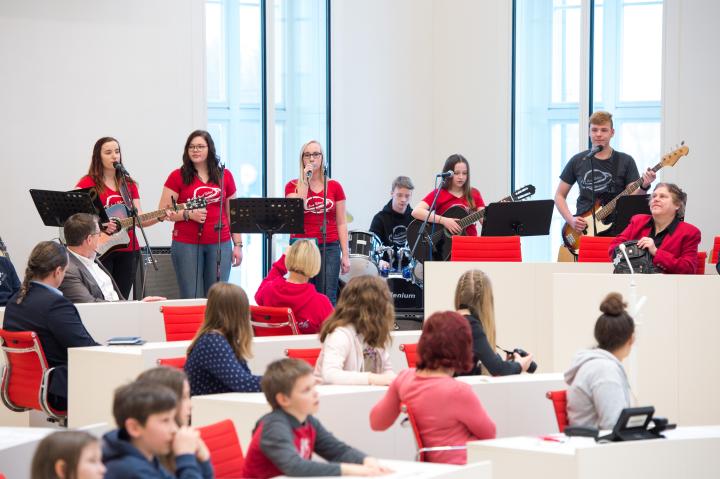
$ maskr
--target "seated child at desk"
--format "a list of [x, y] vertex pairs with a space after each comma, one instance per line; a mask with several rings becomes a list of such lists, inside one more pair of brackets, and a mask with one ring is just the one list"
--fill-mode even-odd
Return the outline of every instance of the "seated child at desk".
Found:
[[[245, 459], [243, 477], [262, 479], [284, 474], [290, 476], [380, 475], [391, 471], [379, 465], [376, 459], [368, 456], [336, 439], [313, 415], [318, 410], [319, 402], [312, 369], [306, 362], [295, 359], [283, 359], [270, 363], [263, 377], [262, 389], [273, 410], [261, 418], [256, 425]], [[315, 462], [311, 460], [313, 452], [326, 459], [328, 463]]]
[[32, 460], [31, 473], [31, 478], [54, 479], [103, 479], [106, 469], [101, 459], [100, 441], [90, 433], [83, 431], [58, 431], [47, 436], [38, 444]]

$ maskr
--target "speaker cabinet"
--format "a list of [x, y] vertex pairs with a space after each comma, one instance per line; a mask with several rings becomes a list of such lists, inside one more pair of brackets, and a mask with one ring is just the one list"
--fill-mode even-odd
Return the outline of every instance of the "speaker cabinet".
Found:
[[[157, 264], [158, 270], [153, 267], [147, 254], [142, 255], [144, 263], [138, 270], [136, 281], [139, 290], [143, 292], [142, 297], [149, 296], [162, 296], [168, 299], [180, 299], [180, 293], [170, 253], [170, 247], [152, 247], [151, 249]], [[136, 299], [141, 299], [141, 297], [136, 297]], [[144, 283], [144, 292], [142, 287]]]

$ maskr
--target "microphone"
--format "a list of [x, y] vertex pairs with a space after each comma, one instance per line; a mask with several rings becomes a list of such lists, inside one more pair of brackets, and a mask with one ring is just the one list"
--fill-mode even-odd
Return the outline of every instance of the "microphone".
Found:
[[626, 247], [624, 243], [619, 243], [618, 247], [622, 253], [625, 259], [625, 260], [629, 267], [631, 275], [635, 274], [634, 273], [633, 267], [627, 255], [627, 252]]
[[310, 170], [306, 172], [306, 179], [309, 180], [311, 179], [309, 178], [311, 178], [313, 174], [313, 170]]
[[597, 145], [593, 147], [592, 148], [587, 154], [586, 154], [584, 158], [589, 158], [593, 156], [597, 153], [603, 150], [603, 146], [601, 145]]
[[114, 162], [113, 165], [115, 169], [121, 173], [121, 174], [129, 177], [130, 176], [129, 174], [122, 164], [123, 163], [118, 162]]
[[436, 177], [437, 177], [445, 179], [446, 178], [451, 178], [454, 176], [454, 172], [450, 170], [447, 171], [436, 175]]

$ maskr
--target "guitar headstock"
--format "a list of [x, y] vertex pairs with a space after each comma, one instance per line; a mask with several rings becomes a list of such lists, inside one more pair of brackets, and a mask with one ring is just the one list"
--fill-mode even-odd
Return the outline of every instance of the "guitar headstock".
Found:
[[199, 209], [207, 207], [207, 200], [203, 197], [194, 197], [196, 198], [191, 198], [186, 201], [184, 205], [187, 210]]
[[536, 189], [533, 184], [528, 184], [516, 190], [510, 194], [511, 201], [515, 202], [520, 201], [526, 199], [535, 194]]
[[674, 166], [681, 157], [688, 155], [689, 151], [689, 147], [683, 143], [677, 148], [671, 152], [663, 156], [660, 163], [665, 167], [670, 166], [670, 167]]

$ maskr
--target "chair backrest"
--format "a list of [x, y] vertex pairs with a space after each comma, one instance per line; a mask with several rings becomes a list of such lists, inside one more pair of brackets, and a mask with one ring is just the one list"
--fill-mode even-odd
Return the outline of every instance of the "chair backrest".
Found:
[[551, 400], [557, 421], [559, 432], [564, 432], [565, 427], [568, 425], [567, 402], [566, 390], [560, 390], [556, 391], [550, 391], [546, 393], [546, 397]]
[[3, 372], [0, 396], [5, 406], [14, 411], [38, 410], [43, 412], [55, 420], [64, 421], [67, 415], [66, 411], [57, 411], [49, 405], [47, 399], [49, 380], [50, 375], [54, 368], [48, 368], [48, 364], [37, 334], [31, 331], [13, 332], [0, 329], [0, 343], [6, 366]]
[[251, 317], [251, 322], [255, 336], [268, 336], [295, 335], [299, 334], [294, 315], [291, 309], [286, 307], [276, 307], [258, 306], [250, 305]]
[[697, 267], [695, 273], [696, 274], [700, 275], [704, 275], [705, 273], [705, 266], [707, 259], [707, 253], [704, 251], [699, 251], [698, 254], [698, 258]]
[[521, 262], [522, 258], [520, 236], [496, 237], [470, 236], [452, 236], [451, 261], [478, 261], [501, 262]]
[[162, 306], [160, 309], [162, 313], [165, 327], [166, 341], [175, 341], [192, 340], [203, 323], [206, 305], [191, 305], [189, 306]]
[[718, 254], [720, 251], [720, 236], [715, 236], [714, 238], [714, 242], [713, 247], [711, 253], [710, 262], [713, 263], [717, 263], [718, 261]]
[[405, 344], [400, 344], [399, 349], [405, 353], [406, 360], [409, 368], [415, 368], [418, 360], [417, 343], [407, 343]]
[[321, 351], [321, 348], [297, 348], [293, 349], [285, 349], [285, 355], [290, 358], [300, 359], [305, 361], [314, 367], [317, 363], [318, 357]]
[[611, 258], [608, 254], [608, 250], [612, 241], [616, 238], [612, 236], [603, 237], [599, 236], [590, 236], [582, 235], [579, 242], [578, 262], [611, 262]]
[[214, 470], [215, 478], [219, 479], [228, 478], [237, 478], [242, 477], [242, 473], [244, 462], [244, 458], [242, 448], [233, 423], [231, 420], [227, 419], [216, 423], [198, 428], [201, 437], [210, 451], [210, 460]]
[[186, 362], [186, 357], [177, 357], [173, 358], [161, 358], [157, 360], [158, 366], [166, 366], [176, 368], [181, 370], [185, 368], [184, 367]]
[[415, 440], [417, 448], [416, 460], [422, 462], [426, 462], [426, 452], [433, 452], [463, 450], [467, 449], [467, 445], [450, 445], [426, 447], [423, 443], [415, 417], [411, 408], [405, 403], [400, 403], [401, 411], [407, 415], [407, 419], [411, 426]]

